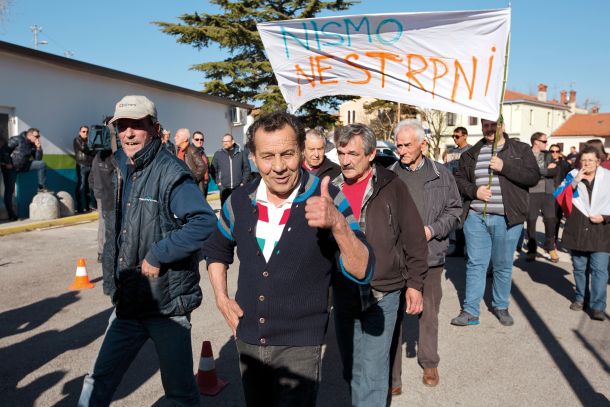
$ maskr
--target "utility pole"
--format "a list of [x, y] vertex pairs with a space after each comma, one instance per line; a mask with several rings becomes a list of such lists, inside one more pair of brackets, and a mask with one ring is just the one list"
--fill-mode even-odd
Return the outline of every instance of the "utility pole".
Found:
[[38, 45], [45, 45], [49, 42], [43, 40], [41, 41], [38, 40], [38, 35], [41, 31], [42, 33], [42, 27], [38, 26], [39, 25], [35, 25], [30, 27], [32, 32], [34, 33], [34, 45], [35, 49], [38, 49]]

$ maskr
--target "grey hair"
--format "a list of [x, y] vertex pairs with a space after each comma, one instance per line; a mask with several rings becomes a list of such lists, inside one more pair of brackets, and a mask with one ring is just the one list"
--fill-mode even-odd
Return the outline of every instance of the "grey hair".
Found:
[[189, 129], [187, 128], [181, 128], [175, 131], [174, 136], [175, 138], [177, 134], [184, 133], [186, 136], [186, 140], [190, 141], [191, 139], [191, 134]]
[[326, 141], [326, 139], [324, 135], [318, 130], [314, 128], [306, 131], [306, 139], [309, 138], [316, 138]]
[[351, 139], [356, 136], [361, 136], [363, 140], [365, 154], [368, 155], [375, 151], [376, 147], [376, 137], [372, 129], [364, 124], [356, 123], [341, 127], [335, 130], [334, 139], [335, 145], [339, 147], [343, 147], [348, 144]]
[[399, 132], [405, 129], [410, 129], [414, 130], [415, 134], [417, 137], [418, 143], [422, 143], [426, 138], [425, 131], [420, 121], [416, 119], [406, 119], [399, 122], [396, 126], [393, 133], [394, 137], [394, 141], [396, 142], [396, 138]]

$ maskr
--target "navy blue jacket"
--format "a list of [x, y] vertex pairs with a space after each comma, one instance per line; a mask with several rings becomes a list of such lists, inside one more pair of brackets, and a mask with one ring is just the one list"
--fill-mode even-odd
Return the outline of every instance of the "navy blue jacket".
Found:
[[328, 298], [331, 275], [340, 270], [343, 276], [357, 284], [367, 284], [373, 275], [374, 255], [359, 228], [346, 198], [335, 186], [329, 184], [329, 191], [337, 208], [344, 215], [355, 234], [369, 249], [367, 273], [363, 280], [358, 280], [345, 270], [339, 257], [340, 252], [330, 230], [309, 227], [304, 215], [305, 204], [308, 197], [320, 195], [320, 179], [301, 170], [300, 185], [281, 238], [267, 263], [256, 240], [256, 229], [258, 214], [255, 198], [260, 179], [253, 181], [232, 193], [223, 207], [216, 231], [204, 245], [204, 251], [208, 264], [218, 262], [227, 265], [232, 264], [235, 246], [240, 262], [236, 300], [244, 312], [237, 329], [237, 338], [250, 344], [284, 346], [313, 346], [323, 344], [328, 318]]
[[[122, 150], [115, 152], [115, 205], [106, 220], [107, 237], [103, 255], [105, 291], [112, 295], [118, 318], [133, 318], [163, 316], [186, 315], [201, 304], [202, 296], [200, 288], [197, 254], [203, 243], [214, 229], [215, 217], [184, 163], [179, 160], [162, 147], [159, 138], [149, 143], [133, 157], [133, 165], [128, 165], [126, 156]], [[147, 278], [141, 274], [141, 265], [144, 259], [161, 270], [158, 278]]]

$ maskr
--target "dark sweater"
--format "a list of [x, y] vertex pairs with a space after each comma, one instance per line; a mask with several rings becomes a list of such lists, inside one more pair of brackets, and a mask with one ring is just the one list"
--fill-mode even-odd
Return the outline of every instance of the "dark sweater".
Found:
[[[343, 277], [362, 284], [368, 283], [372, 276], [375, 259], [370, 248], [366, 277], [360, 282], [344, 270], [339, 257], [339, 250], [330, 230], [309, 227], [304, 214], [306, 200], [311, 196], [320, 196], [319, 179], [302, 170], [298, 195], [293, 202], [290, 214], [281, 238], [267, 263], [257, 243], [255, 227], [259, 218], [255, 197], [260, 178], [233, 192], [223, 206], [217, 228], [204, 246], [204, 253], [208, 264], [218, 262], [227, 265], [232, 264], [235, 246], [240, 262], [236, 300], [244, 312], [237, 329], [237, 337], [248, 344], [287, 346], [311, 346], [323, 344], [328, 318], [328, 291], [332, 273], [341, 270]], [[369, 247], [354, 217], [345, 197], [333, 186], [329, 184], [329, 191], [338, 209], [345, 217], [358, 238]]]

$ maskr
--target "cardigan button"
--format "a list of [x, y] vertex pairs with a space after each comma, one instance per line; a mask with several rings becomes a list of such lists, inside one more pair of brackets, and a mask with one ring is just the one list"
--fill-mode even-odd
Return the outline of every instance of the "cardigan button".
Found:
[[264, 338], [260, 338], [259, 341], [261, 344], [266, 344], [266, 339]]
[[269, 275], [268, 271], [265, 271], [262, 273], [263, 277], [268, 277]]
[[261, 256], [261, 253], [259, 249], [256, 254], [257, 256]]
[[248, 229], [249, 234], [250, 233], [252, 233], [252, 229], [250, 226]]
[[265, 299], [264, 295], [260, 295], [259, 297], [259, 301], [263, 302]]
[[259, 318], [259, 323], [264, 324], [266, 322], [265, 318]]

